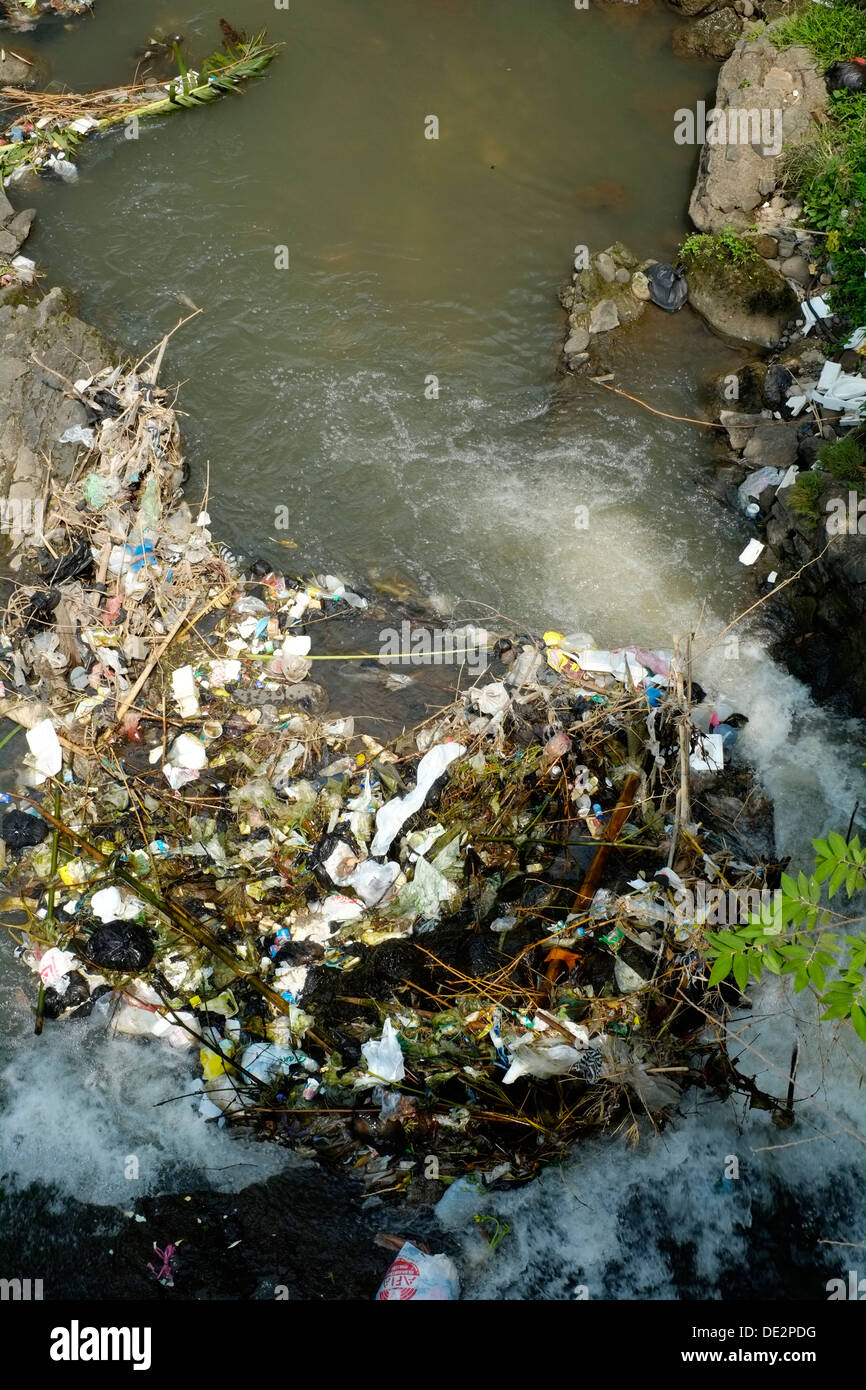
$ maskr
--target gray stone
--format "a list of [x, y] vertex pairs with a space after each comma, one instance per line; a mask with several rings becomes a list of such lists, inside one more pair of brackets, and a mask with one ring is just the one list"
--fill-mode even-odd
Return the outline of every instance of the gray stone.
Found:
[[[713, 105], [726, 113], [733, 109], [742, 114], [745, 105], [758, 112], [781, 112], [781, 128], [785, 149], [810, 134], [814, 127], [815, 112], [826, 110], [828, 97], [821, 72], [811, 51], [799, 45], [778, 52], [767, 33], [753, 37], [755, 30], [740, 40], [720, 71]], [[741, 230], [755, 223], [757, 208], [767, 200], [771, 203], [765, 225], [779, 227], [783, 214], [788, 224], [795, 220], [793, 209], [779, 194], [766, 192], [783, 184], [783, 154], [763, 154], [763, 136], [753, 145], [749, 127], [746, 140], [702, 147], [696, 183], [688, 211], [699, 231], [721, 231], [727, 224]], [[767, 130], [772, 148], [773, 120]], [[745, 117], [739, 115], [737, 137]]]
[[792, 256], [782, 261], [780, 271], [783, 276], [794, 280], [798, 283], [805, 286], [810, 282], [811, 278], [808, 261], [802, 256]]
[[728, 0], [670, 0], [671, 6], [685, 16], [692, 17], [710, 12], [724, 7]]
[[751, 413], [722, 410], [719, 417], [720, 421], [726, 428], [732, 448], [737, 451], [743, 450], [750, 440], [754, 432], [754, 428], [769, 418], [762, 413]]
[[729, 57], [733, 51], [741, 32], [741, 20], [733, 9], [726, 8], [706, 15], [689, 25], [679, 27], [674, 31], [673, 40], [674, 52], [680, 56], [712, 59], [719, 62]]
[[0, 229], [0, 256], [7, 258], [11, 258], [16, 254], [21, 243], [19, 239], [12, 233], [4, 229]]
[[616, 275], [616, 266], [612, 257], [606, 252], [600, 252], [595, 259], [595, 264], [599, 273], [607, 283], [612, 283]]
[[760, 258], [738, 265], [715, 258], [707, 262], [695, 263], [684, 257], [692, 306], [718, 334], [730, 340], [748, 343], [765, 348], [773, 347], [778, 343], [788, 323], [799, 316], [799, 303], [791, 287]]
[[630, 272], [624, 267], [618, 267], [615, 273], [615, 278], [617, 282], [624, 284], [629, 284], [631, 277]]
[[756, 469], [766, 466], [785, 471], [796, 461], [798, 444], [797, 435], [798, 426], [797, 422], [785, 423], [773, 420], [759, 425], [750, 432], [751, 436], [743, 452], [743, 460], [746, 465]]
[[778, 244], [778, 255], [781, 260], [785, 260], [794, 255], [796, 250], [796, 242], [780, 238]]
[[[37, 305], [0, 305], [0, 484], [8, 496], [23, 498], [41, 495], [45, 478], [45, 458], [50, 455], [55, 476], [67, 477], [75, 461], [78, 445], [58, 443], [59, 435], [72, 426], [87, 424], [83, 406], [58, 389], [58, 375], [70, 379], [94, 373], [109, 363], [109, 352], [97, 332], [71, 315], [61, 291], [55, 288]], [[32, 359], [34, 352], [46, 366], [38, 366]]]
[[23, 209], [6, 222], [4, 230], [9, 234], [16, 238], [19, 248], [29, 235], [35, 216], [35, 209]]
[[761, 234], [754, 238], [754, 246], [758, 253], [765, 259], [770, 260], [776, 257], [780, 246], [774, 237], [765, 234]]
[[565, 344], [564, 349], [565, 355], [570, 357], [584, 352], [590, 341], [590, 333], [584, 329], [580, 328], [573, 328]]
[[619, 318], [616, 305], [612, 299], [603, 299], [593, 306], [590, 316], [589, 331], [593, 334], [610, 331], [619, 326]]

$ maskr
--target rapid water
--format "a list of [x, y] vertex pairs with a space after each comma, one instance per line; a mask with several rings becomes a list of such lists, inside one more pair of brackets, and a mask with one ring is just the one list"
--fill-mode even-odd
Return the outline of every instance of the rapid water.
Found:
[[[294, 0], [288, 11], [246, 0], [227, 15], [251, 33], [264, 26], [286, 46], [266, 77], [235, 100], [86, 147], [78, 184], [26, 189], [40, 216], [29, 249], [49, 278], [77, 291], [81, 313], [136, 357], [174, 325], [190, 301], [206, 310], [173, 339], [163, 375], [180, 381], [194, 498], [208, 486], [216, 534], [279, 565], [340, 572], [360, 583], [404, 581], [444, 612], [480, 619], [493, 612], [538, 629], [591, 630], [599, 644], [670, 645], [673, 633], [695, 630], [696, 673], [750, 716], [741, 744], [775, 802], [779, 853], [807, 856], [810, 836], [845, 827], [857, 800], [864, 801], [861, 727], [815, 708], [804, 688], [767, 657], [759, 621], [739, 629], [739, 646], [711, 641], [754, 597], [737, 558], [749, 532], [705, 490], [714, 454], [709, 430], [653, 415], [591, 383], [558, 375], [564, 319], [555, 297], [579, 242], [598, 249], [621, 238], [640, 256], [670, 257], [684, 233], [694, 152], [673, 144], [673, 111], [711, 93], [715, 71], [672, 58], [669, 11], [608, 4], [577, 12], [566, 0]], [[519, 1193], [485, 1198], [513, 1230], [493, 1257], [477, 1260], [457, 1191], [442, 1210], [467, 1249], [470, 1294], [569, 1298], [581, 1283], [596, 1297], [788, 1296], [793, 1285], [818, 1298], [825, 1240], [866, 1240], [855, 1172], [862, 1156], [859, 1044], [830, 1024], [815, 1037], [786, 997], [765, 996], [750, 1027], [760, 1085], [781, 1094], [794, 1034], [804, 1041], [799, 1129], [780, 1135], [764, 1115], [689, 1094], [676, 1127], [632, 1150], [621, 1141], [583, 1147], [565, 1166]], [[6, 977], [3, 1170], [13, 1192], [33, 1183], [52, 1200], [124, 1205], [123, 1159], [132, 1151], [143, 1160], [143, 1190], [239, 1189], [280, 1169], [285, 1156], [233, 1142], [196, 1120], [189, 1101], [157, 1103], [190, 1088], [163, 1055], [66, 1027], [34, 1044], [12, 975]], [[132, 77], [134, 49], [156, 31], [181, 30], [189, 64], [216, 45], [224, 0], [204, 0], [189, 11], [148, 0], [107, 3], [94, 20], [39, 33], [33, 46], [71, 88], [103, 86]], [[742, 360], [687, 312], [671, 318], [653, 310], [612, 351], [617, 385], [672, 415], [701, 416], [708, 384]], [[743, 1178], [717, 1192], [728, 1154], [741, 1155]], [[423, 138], [427, 115], [439, 116], [440, 140]], [[275, 269], [275, 247], [288, 248], [289, 270]], [[277, 530], [278, 508], [288, 507], [289, 533]], [[574, 526], [578, 507], [589, 507], [588, 529]], [[424, 395], [430, 375], [438, 377], [438, 399]], [[791, 1245], [791, 1211], [805, 1232]]]

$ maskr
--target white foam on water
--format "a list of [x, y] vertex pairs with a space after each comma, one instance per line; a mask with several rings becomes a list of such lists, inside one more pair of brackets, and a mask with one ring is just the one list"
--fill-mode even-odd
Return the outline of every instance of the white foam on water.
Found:
[[[4, 1010], [4, 1063], [0, 1079], [3, 1116], [0, 1167], [6, 1189], [21, 1189], [38, 1182], [84, 1202], [129, 1205], [145, 1193], [189, 1191], [199, 1186], [234, 1191], [282, 1170], [292, 1157], [274, 1145], [253, 1144], [205, 1122], [195, 1113], [196, 1099], [171, 1099], [193, 1091], [198, 1083], [197, 1050], [181, 1053], [154, 1039], [107, 1038], [97, 1019], [45, 1024], [42, 1037], [34, 1038], [32, 1016], [18, 1001], [6, 999]], [[7, 987], [21, 968], [14, 965], [7, 972]]]

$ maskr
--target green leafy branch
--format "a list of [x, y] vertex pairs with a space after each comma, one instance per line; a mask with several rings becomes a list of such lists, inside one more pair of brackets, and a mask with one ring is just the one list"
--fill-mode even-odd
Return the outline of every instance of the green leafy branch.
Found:
[[846, 921], [827, 905], [844, 886], [849, 900], [866, 886], [866, 853], [857, 835], [849, 842], [834, 831], [825, 839], [812, 840], [816, 855], [814, 869], [810, 876], [801, 871], [796, 879], [783, 873], [770, 918], [765, 911], [743, 924], [706, 933], [707, 954], [712, 961], [709, 984], [716, 987], [731, 975], [740, 991], [744, 991], [750, 977], [759, 981], [765, 970], [778, 976], [792, 975], [795, 993], [811, 987], [824, 1009], [821, 1018], [849, 1020], [860, 1038], [866, 1042], [866, 937], [826, 930]]

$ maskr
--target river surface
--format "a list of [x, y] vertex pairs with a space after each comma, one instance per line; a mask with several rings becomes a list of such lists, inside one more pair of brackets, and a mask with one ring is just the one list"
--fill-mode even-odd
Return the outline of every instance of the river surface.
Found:
[[[75, 290], [81, 314], [135, 357], [147, 350], [195, 304], [205, 311], [173, 337], [162, 379], [179, 381], [194, 500], [207, 491], [215, 533], [242, 551], [300, 571], [337, 572], [359, 584], [404, 585], [444, 613], [482, 620], [494, 612], [537, 629], [590, 630], [600, 646], [632, 641], [669, 647], [674, 633], [695, 629], [698, 672], [750, 716], [742, 744], [776, 803], [779, 851], [804, 856], [811, 835], [845, 827], [862, 789], [862, 729], [814, 707], [804, 689], [766, 656], [760, 621], [739, 629], [739, 644], [711, 641], [755, 596], [737, 556], [750, 535], [745, 520], [722, 509], [707, 490], [715, 448], [710, 430], [660, 417], [558, 369], [565, 317], [556, 300], [578, 243], [597, 250], [620, 238], [638, 255], [670, 259], [683, 235], [697, 152], [673, 143], [673, 111], [712, 94], [716, 70], [672, 57], [670, 12], [641, 5], [595, 5], [582, 12], [559, 0], [293, 0], [289, 10], [245, 0], [227, 18], [285, 44], [267, 76], [236, 99], [86, 145], [77, 184], [27, 187], [39, 218], [28, 248], [48, 277]], [[856, 1085], [863, 1052], [832, 1046], [829, 1031], [805, 1058], [804, 1150], [782, 1151], [766, 1116], [691, 1100], [675, 1133], [647, 1140], [637, 1157], [622, 1146], [582, 1148], [570, 1170], [496, 1203], [513, 1232], [492, 1263], [466, 1238], [458, 1192], [444, 1213], [466, 1250], [471, 1295], [569, 1298], [579, 1282], [608, 1297], [791, 1296], [818, 1297], [819, 1238], [866, 1240], [864, 1209], [852, 1176], [863, 1150]], [[245, 1151], [174, 1104], [168, 1125], [156, 1099], [183, 1089], [139, 1049], [57, 1029], [35, 1049], [11, 983], [7, 992], [6, 1167], [14, 1189], [35, 1181], [56, 1213], [71, 1199], [119, 1210], [125, 1197], [119, 1154], [144, 1153], [150, 1191], [236, 1186], [279, 1170], [283, 1156]], [[135, 49], [153, 32], [182, 31], [189, 65], [216, 46], [224, 0], [183, 7], [105, 0], [95, 19], [27, 36], [58, 79], [79, 90], [132, 79]], [[611, 353], [619, 387], [672, 415], [704, 417], [710, 382], [743, 360], [687, 311], [670, 317], [652, 308]], [[813, 1031], [802, 1007], [771, 997], [755, 1025], [762, 1085], [780, 1091], [793, 1036]], [[719, 1191], [723, 1160], [747, 1151], [748, 1184]], [[838, 1176], [829, 1199], [826, 1179], [829, 1145]], [[439, 140], [424, 138], [428, 116], [439, 118]], [[792, 1209], [807, 1234], [790, 1238]]]

